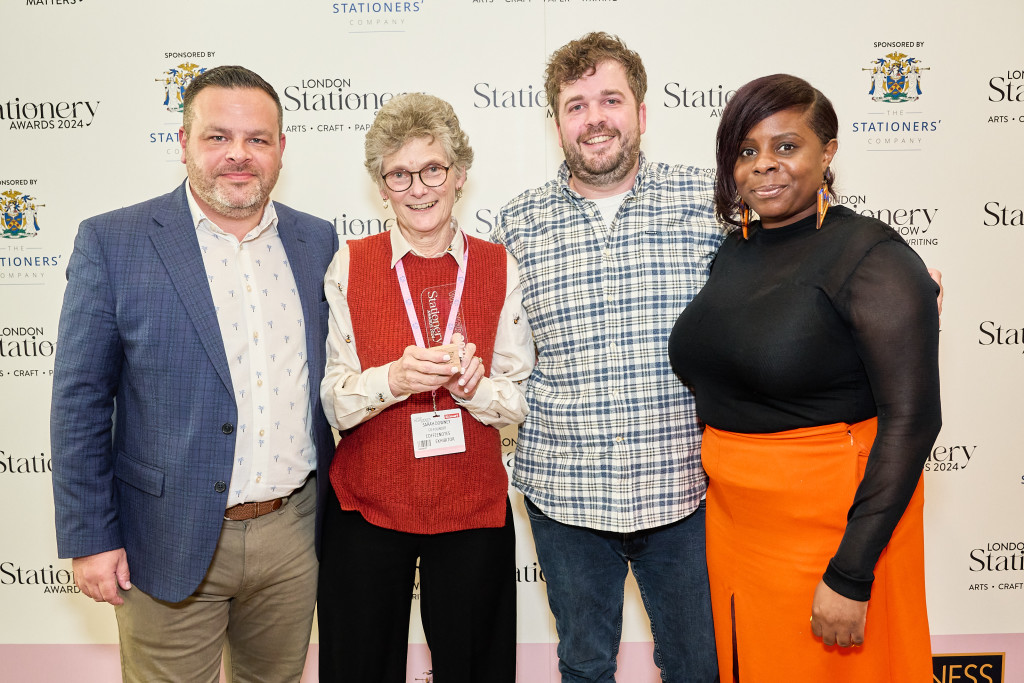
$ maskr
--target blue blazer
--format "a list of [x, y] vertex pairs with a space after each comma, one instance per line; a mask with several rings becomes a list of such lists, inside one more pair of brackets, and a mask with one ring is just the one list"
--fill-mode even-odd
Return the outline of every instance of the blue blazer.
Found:
[[[183, 184], [169, 194], [83, 221], [67, 269], [68, 282], [59, 324], [51, 410], [51, 441], [58, 556], [77, 557], [125, 547], [133, 584], [158, 599], [177, 603], [193, 593], [209, 567], [223, 522], [235, 448], [237, 415], [227, 358]], [[338, 245], [337, 233], [328, 222], [275, 203], [280, 236], [291, 265], [305, 320], [314, 444], [318, 453], [318, 488], [325, 491], [334, 443], [318, 394], [325, 367], [328, 309], [322, 279]]]

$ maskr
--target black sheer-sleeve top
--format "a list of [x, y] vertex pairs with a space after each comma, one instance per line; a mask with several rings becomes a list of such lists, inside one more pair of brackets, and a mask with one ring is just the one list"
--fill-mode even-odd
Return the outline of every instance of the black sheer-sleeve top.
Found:
[[781, 228], [764, 229], [755, 221], [746, 241], [736, 230], [724, 243], [712, 267], [708, 283], [681, 314], [670, 337], [669, 351], [674, 370], [695, 392], [698, 415], [703, 422], [718, 429], [743, 433], [767, 433], [842, 422], [853, 423], [878, 416], [878, 433], [870, 453], [866, 472], [850, 509], [844, 537], [824, 576], [827, 584], [842, 595], [859, 600], [869, 599], [874, 567], [912, 495], [941, 423], [939, 391], [937, 287], [917, 254], [887, 225], [839, 206], [830, 208], [821, 229], [815, 228], [815, 216]]

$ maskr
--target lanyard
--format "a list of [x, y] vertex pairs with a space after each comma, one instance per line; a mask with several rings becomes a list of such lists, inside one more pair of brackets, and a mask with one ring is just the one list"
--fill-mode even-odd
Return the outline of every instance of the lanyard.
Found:
[[[463, 292], [468, 264], [469, 243], [465, 233], [462, 233], [465, 244], [462, 265], [459, 266], [455, 292], [451, 307], [443, 340], [443, 344], [449, 344], [454, 330]], [[400, 259], [395, 267], [407, 314], [417, 345], [422, 348], [426, 348], [420, 326], [407, 281], [402, 259]]]

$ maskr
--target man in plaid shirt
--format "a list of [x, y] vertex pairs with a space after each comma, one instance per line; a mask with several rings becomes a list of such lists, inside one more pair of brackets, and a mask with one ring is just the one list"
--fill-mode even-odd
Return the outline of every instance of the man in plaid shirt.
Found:
[[621, 631], [624, 580], [631, 566], [652, 624], [656, 662], [665, 681], [715, 681], [717, 672], [704, 546], [704, 494], [707, 482], [700, 461], [700, 431], [691, 394], [673, 375], [666, 347], [674, 320], [706, 281], [710, 263], [723, 237], [712, 208], [713, 173], [647, 161], [638, 148], [646, 121], [646, 73], [638, 55], [608, 33], [591, 33], [556, 50], [547, 66], [546, 88], [566, 160], [555, 179], [514, 199], [499, 213], [494, 236], [519, 262], [524, 304], [535, 338], [539, 357], [526, 391], [530, 413], [519, 432], [512, 484], [523, 492], [560, 640], [558, 652], [563, 681], [613, 681]]

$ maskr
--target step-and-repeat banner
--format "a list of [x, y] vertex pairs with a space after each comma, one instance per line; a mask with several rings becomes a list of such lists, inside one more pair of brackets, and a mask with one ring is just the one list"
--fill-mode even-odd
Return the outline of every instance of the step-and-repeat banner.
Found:
[[[182, 90], [195, 75], [220, 63], [246, 64], [273, 83], [284, 101], [287, 147], [276, 199], [334, 222], [342, 241], [378, 232], [393, 225], [362, 165], [364, 135], [379, 107], [396, 93], [423, 90], [453, 102], [477, 154], [455, 215], [472, 234], [488, 235], [498, 208], [518, 193], [552, 178], [562, 158], [542, 84], [547, 55], [591, 29], [615, 32], [642, 55], [649, 73], [648, 129], [643, 146], [651, 159], [708, 166], [714, 161], [714, 134], [724, 105], [741, 84], [764, 73], [790, 72], [808, 79], [833, 99], [840, 117], [840, 146], [835, 165], [843, 204], [888, 222], [933, 266], [943, 270], [946, 294], [941, 343], [944, 425], [926, 466], [927, 591], [938, 681], [1023, 681], [1024, 677], [1024, 436], [1019, 405], [1024, 376], [1024, 171], [1024, 51], [1021, 46], [1024, 6], [1020, 1], [824, 6], [810, 0], [725, 3], [684, 0], [372, 0], [364, 2], [233, 0], [152, 3], [117, 0], [9, 0], [0, 11], [2, 76], [0, 92], [0, 584], [0, 680], [101, 682], [116, 678], [118, 663], [113, 612], [76, 592], [70, 561], [56, 558], [48, 422], [57, 321], [74, 234], [83, 218], [167, 192], [184, 178], [178, 139]], [[520, 495], [512, 493], [518, 534], [520, 681], [555, 681], [555, 631]], [[651, 636], [635, 584], [628, 588], [619, 680], [640, 683], [659, 680], [651, 662]], [[413, 615], [409, 681], [428, 680], [429, 662], [417, 616]], [[506, 458], [514, 457], [515, 431], [505, 430]], [[316, 681], [314, 665], [303, 680]]]

